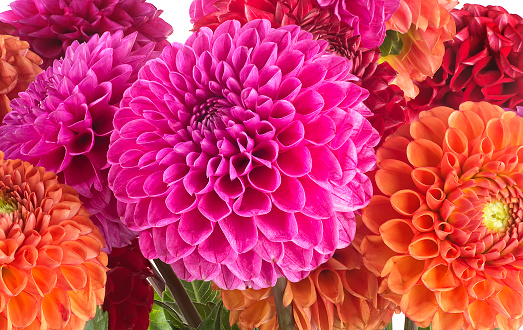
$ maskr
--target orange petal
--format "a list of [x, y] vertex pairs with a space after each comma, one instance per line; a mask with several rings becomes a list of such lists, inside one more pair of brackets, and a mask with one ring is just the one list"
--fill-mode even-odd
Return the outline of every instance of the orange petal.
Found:
[[76, 291], [77, 292], [71, 291], [67, 292], [69, 296], [70, 300], [71, 308], [72, 312], [82, 320], [87, 321], [92, 318], [93, 318], [96, 312], [96, 299], [95, 295], [92, 291], [92, 288], [90, 280], [88, 280], [88, 284], [84, 289]]
[[425, 261], [416, 260], [409, 256], [396, 256], [389, 259], [382, 272], [382, 276], [389, 274], [388, 281], [388, 285], [391, 290], [396, 293], [401, 294], [407, 293], [419, 280], [423, 273]]
[[405, 151], [410, 141], [404, 137], [398, 136], [392, 136], [385, 140], [380, 148], [376, 151], [377, 159], [378, 163], [386, 159], [396, 159], [403, 162], [407, 163], [408, 162]]
[[447, 196], [443, 190], [437, 187], [432, 187], [427, 191], [426, 198], [427, 205], [431, 210], [435, 211], [439, 210], [443, 204], [443, 203]]
[[488, 299], [489, 304], [493, 307], [500, 313], [507, 317], [515, 319], [523, 316], [523, 298], [520, 293], [514, 290], [507, 286], [504, 286], [502, 290], [495, 296]]
[[60, 266], [62, 262], [63, 256], [63, 251], [59, 246], [47, 245], [39, 249], [39, 254], [37, 264], [48, 267], [53, 268]]
[[244, 306], [245, 306], [245, 299], [243, 294], [241, 290], [220, 290], [221, 297], [224, 305], [227, 310], [233, 311], [239, 309]]
[[523, 318], [513, 319], [508, 318], [501, 314], [498, 314], [496, 317], [498, 328], [501, 330], [505, 330], [520, 329], [523, 325]]
[[240, 317], [240, 321], [243, 325], [248, 326], [251, 328], [255, 328], [266, 322], [275, 315], [276, 312], [274, 308], [271, 307], [267, 300], [262, 300], [257, 302], [248, 308], [242, 313]]
[[[294, 319], [297, 330], [311, 330], [311, 325], [310, 318], [302, 307], [295, 305], [293, 305], [293, 311]], [[275, 328], [275, 324], [274, 326], [273, 330]]]
[[436, 117], [431, 116], [421, 117], [418, 121], [412, 123], [410, 126], [410, 132], [411, 136], [415, 139], [426, 139], [432, 141], [438, 145], [442, 144], [447, 127], [445, 123]]
[[428, 289], [435, 291], [449, 291], [457, 287], [459, 283], [454, 275], [445, 262], [442, 258], [434, 259], [434, 260], [422, 276], [422, 280]]
[[60, 329], [66, 325], [69, 321], [71, 314], [69, 301], [69, 297], [66, 291], [60, 288], [55, 288], [49, 294], [45, 295], [42, 301], [42, 312], [45, 319], [50, 328], [56, 329]]
[[377, 171], [375, 178], [376, 184], [382, 193], [389, 196], [400, 190], [409, 189], [415, 189], [415, 187], [411, 177], [412, 168], [406, 163], [392, 159], [386, 159], [379, 163], [380, 170]]
[[460, 314], [446, 313], [439, 309], [434, 316], [431, 327], [434, 330], [461, 330], [464, 325], [464, 320], [462, 315]]
[[493, 329], [496, 318], [496, 311], [486, 302], [482, 300], [477, 300], [468, 305], [468, 313], [470, 320], [471, 326], [477, 329]]
[[423, 285], [415, 285], [402, 297], [400, 305], [401, 309], [405, 315], [415, 322], [423, 322], [430, 321], [438, 309], [438, 305], [433, 292], [432, 292]]
[[309, 307], [316, 301], [317, 297], [317, 293], [311, 278], [310, 276], [300, 281], [295, 283], [289, 282], [292, 288], [293, 295], [293, 299], [296, 304], [302, 307]]
[[435, 171], [435, 169], [429, 168], [425, 168], [416, 168], [411, 172], [412, 180], [420, 192], [424, 193], [431, 187], [440, 187], [443, 183], [441, 179]]
[[57, 274], [52, 270], [44, 266], [37, 266], [31, 270], [31, 275], [37, 287], [37, 288], [41, 295], [47, 294], [55, 287], [57, 280]]
[[383, 241], [383, 239], [379, 236], [366, 236], [362, 241], [361, 246], [361, 250], [362, 254], [366, 267], [372, 272], [378, 275], [381, 273], [386, 263], [392, 256], [397, 254], [389, 248]]
[[441, 172], [441, 177], [446, 178], [450, 172], [456, 172], [456, 173], [459, 177], [461, 173], [461, 167], [460, 163], [464, 163], [465, 159], [462, 157], [452, 152], [445, 152], [443, 156], [443, 158], [440, 164]]
[[74, 241], [66, 241], [59, 245], [63, 251], [63, 255], [62, 264], [78, 265], [85, 261], [87, 257], [87, 253], [85, 247], [81, 243]]
[[23, 271], [9, 265], [3, 265], [0, 269], [1, 269], [0, 276], [0, 289], [10, 296], [17, 295], [26, 287], [28, 279], [27, 272]]
[[386, 222], [380, 226], [380, 233], [383, 240], [387, 245], [390, 249], [398, 253], [407, 253], [410, 244], [414, 236], [414, 232], [411, 226], [407, 220], [399, 219], [393, 219]]
[[460, 130], [464, 134], [468, 141], [471, 141], [480, 136], [485, 128], [485, 124], [480, 116], [474, 112], [470, 111], [454, 111], [449, 117], [448, 121], [449, 127], [454, 128]]
[[419, 231], [424, 232], [432, 231], [434, 228], [434, 224], [438, 216], [435, 212], [427, 210], [422, 210], [424, 211], [419, 211], [414, 214], [412, 219], [412, 223], [415, 229]]
[[508, 123], [503, 120], [499, 119], [491, 119], [487, 124], [486, 132], [488, 137], [491, 139], [496, 150], [501, 150], [508, 146], [511, 140], [511, 132]]
[[412, 240], [408, 247], [409, 254], [413, 257], [417, 259], [426, 259], [433, 258], [439, 255], [439, 240], [434, 233], [425, 233], [421, 234], [417, 234]]
[[481, 279], [473, 279], [467, 286], [469, 293], [473, 298], [481, 300], [485, 299], [492, 296], [497, 292], [501, 290], [502, 286], [494, 281], [487, 279]]
[[23, 291], [16, 296], [11, 297], [7, 305], [8, 315], [14, 327], [23, 328], [31, 324], [35, 318], [39, 309], [35, 297]]
[[513, 146], [519, 146], [523, 145], [523, 118], [519, 117], [517, 115], [509, 119], [505, 119], [505, 117], [503, 117], [506, 121], [507, 122], [511, 132], [511, 141], [510, 145]]
[[372, 273], [364, 267], [360, 268], [362, 269], [347, 270], [343, 279], [343, 286], [353, 295], [357, 297], [365, 299], [369, 301], [373, 301], [377, 298], [378, 286], [378, 278]]
[[370, 314], [370, 308], [368, 302], [352, 295], [346, 295], [344, 302], [339, 306], [338, 313], [340, 320], [346, 324], [346, 329], [353, 329], [351, 328], [360, 329], [365, 328], [365, 326], [369, 320]]
[[439, 106], [434, 108], [433, 108], [428, 111], [420, 113], [420, 118], [427, 116], [433, 116], [440, 119], [442, 122], [447, 123], [451, 114], [455, 112], [457, 110], [447, 107], [443, 106]]
[[469, 303], [469, 296], [465, 287], [461, 285], [449, 291], [440, 291], [436, 292], [436, 297], [440, 307], [444, 312], [449, 313], [460, 313], [466, 311]]
[[91, 280], [91, 283], [93, 290], [97, 290], [105, 287], [107, 276], [105, 269], [100, 264], [93, 262], [84, 262], [81, 267], [85, 267], [87, 269], [87, 273]]
[[344, 293], [342, 281], [340, 277], [337, 272], [326, 269], [322, 269], [322, 270], [318, 272], [314, 272], [312, 275], [314, 281], [318, 292], [326, 299], [335, 304], [337, 304], [343, 301]]
[[379, 227], [385, 222], [393, 218], [398, 218], [402, 216], [395, 211], [390, 202], [390, 200], [388, 197], [380, 195], [374, 195], [371, 199], [367, 207], [364, 208], [362, 214], [362, 221], [373, 233], [378, 234], [379, 232]]
[[410, 163], [416, 167], [437, 167], [442, 159], [443, 152], [440, 146], [433, 142], [429, 140], [425, 139], [418, 139], [409, 143], [407, 147], [407, 157]]
[[73, 290], [78, 290], [82, 289], [86, 286], [87, 282], [87, 275], [83, 268], [80, 266], [62, 265], [60, 268], [62, 273], [66, 280]]
[[460, 110], [464, 111], [468, 108], [473, 112], [480, 116], [484, 123], [488, 123], [491, 119], [496, 118], [500, 118], [505, 111], [500, 107], [484, 101], [476, 103], [472, 102], [465, 102], [460, 105]]
[[467, 138], [464, 133], [460, 130], [455, 128], [449, 128], [445, 134], [443, 145], [443, 150], [445, 153], [450, 152], [454, 154], [460, 161], [464, 161], [468, 156], [468, 142]]
[[317, 325], [318, 329], [325, 330], [333, 330], [334, 309], [334, 305], [330, 302], [321, 296], [319, 296], [317, 300], [316, 304], [311, 306], [312, 314], [312, 321]]
[[412, 190], [402, 190], [397, 192], [390, 197], [390, 202], [393, 208], [399, 213], [403, 215], [411, 216], [420, 208], [423, 203], [423, 198], [416, 192]]
[[444, 240], [440, 242], [440, 247], [441, 255], [446, 262], [450, 263], [456, 259], [460, 256], [460, 249], [456, 245], [452, 243], [447, 240]]

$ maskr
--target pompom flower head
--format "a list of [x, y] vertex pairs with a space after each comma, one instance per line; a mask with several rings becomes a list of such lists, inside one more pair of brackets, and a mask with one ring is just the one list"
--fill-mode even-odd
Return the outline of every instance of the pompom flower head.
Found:
[[118, 248], [114, 248], [108, 256], [108, 265], [106, 293], [103, 305], [103, 310], [108, 312], [109, 323], [108, 324], [108, 330], [147, 330], [149, 325], [149, 315], [153, 305], [154, 291], [147, 278], [153, 275], [150, 262], [144, 257], [140, 251], [137, 239], [134, 239], [129, 246]]
[[36, 75], [42, 71], [38, 65], [43, 62], [36, 54], [29, 50], [29, 44], [16, 37], [9, 35], [4, 35], [0, 34], [0, 122], [6, 113], [11, 110], [9, 103], [11, 99], [17, 97], [18, 93], [24, 91], [34, 79]]
[[124, 91], [136, 79], [138, 70], [142, 66], [151, 50], [152, 45], [132, 51], [136, 34], [123, 38], [123, 32], [119, 31], [113, 35], [106, 33], [100, 37], [96, 35], [87, 43], [74, 42], [68, 50], [64, 59], [60, 60], [37, 77], [27, 90], [11, 103], [13, 110], [5, 118], [0, 130], [0, 148], [8, 157], [19, 158], [57, 173], [61, 182], [70, 185], [78, 191], [89, 212], [93, 215], [92, 220], [101, 230], [109, 248], [126, 245], [135, 234], [130, 231], [120, 222], [117, 212], [115, 199], [107, 184], [108, 167], [107, 152], [113, 127], [112, 121]]
[[369, 93], [352, 83], [348, 59], [325, 53], [326, 42], [314, 41], [312, 35], [294, 26], [272, 29], [268, 20], [255, 20], [241, 27], [238, 21], [226, 21], [214, 32], [204, 27], [183, 45], [175, 43], [141, 70], [138, 81], [128, 90], [117, 113], [108, 158], [112, 165], [108, 178], [116, 197], [125, 207], [120, 208], [123, 220], [132, 230], [140, 231], [140, 247], [147, 258], [159, 258], [172, 265], [179, 276], [187, 280], [198, 279], [213, 280], [220, 288], [270, 287], [282, 275], [295, 282], [307, 276], [308, 272], [327, 260], [335, 250], [349, 244], [354, 230], [347, 218], [366, 204], [373, 189], [365, 172], [375, 167], [374, 147], [380, 138], [365, 117], [371, 113], [361, 102]]
[[432, 78], [416, 84], [420, 91], [419, 95], [409, 103], [412, 111], [417, 112], [441, 105], [457, 108], [463, 101], [486, 101], [504, 107], [513, 109], [518, 105], [523, 104], [523, 63], [522, 59], [523, 47], [523, 20], [519, 15], [509, 14], [503, 7], [465, 4], [462, 9], [450, 11], [456, 23], [456, 35], [454, 39], [445, 43], [445, 54], [441, 67]]
[[99, 231], [89, 219], [89, 215], [78, 198], [78, 194], [70, 187], [59, 183], [55, 174], [20, 160], [5, 160], [0, 151], [0, 244], [1, 248], [0, 265], [0, 328], [5, 330], [26, 329], [83, 329], [86, 321], [95, 316], [97, 306], [103, 301], [106, 279], [107, 255], [100, 249], [105, 245]]
[[361, 249], [365, 262], [386, 278], [388, 288], [393, 293], [401, 295], [400, 306], [405, 315], [422, 327], [432, 324], [432, 329], [492, 329], [497, 327], [505, 329], [518, 329], [523, 323], [523, 272], [521, 268], [523, 257], [522, 231], [523, 227], [521, 210], [523, 179], [523, 165], [520, 158], [523, 145], [523, 119], [513, 112], [485, 102], [465, 102], [456, 110], [445, 107], [438, 107], [420, 113], [419, 120], [401, 128], [377, 150], [378, 164], [375, 181], [379, 191], [363, 211], [362, 220], [372, 233], [363, 238]]
[[386, 30], [385, 22], [394, 14], [398, 8], [400, 1], [396, 0], [317, 0], [320, 7], [330, 9], [340, 20], [345, 22], [355, 29], [355, 35], [361, 35], [362, 45], [366, 48], [370, 49], [378, 46], [384, 41]]
[[15, 35], [30, 43], [33, 50], [43, 58], [45, 68], [52, 65], [53, 60], [58, 59], [64, 56], [67, 48], [75, 41], [86, 42], [95, 34], [101, 35], [105, 32], [114, 33], [121, 30], [126, 35], [137, 32], [136, 41], [133, 45], [133, 49], [136, 50], [144, 46], [153, 45], [155, 51], [161, 51], [168, 43], [166, 39], [173, 31], [171, 26], [158, 16], [163, 12], [158, 10], [155, 6], [142, 0], [62, 0], [58, 1], [36, 0], [16, 0], [10, 5], [12, 9], [0, 14], [0, 20], [16, 27]]

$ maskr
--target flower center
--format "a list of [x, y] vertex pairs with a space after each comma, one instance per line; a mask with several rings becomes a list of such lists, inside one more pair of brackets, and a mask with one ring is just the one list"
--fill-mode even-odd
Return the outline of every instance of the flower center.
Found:
[[224, 111], [227, 106], [223, 101], [217, 98], [210, 98], [204, 103], [194, 107], [192, 116], [190, 120], [190, 125], [194, 128], [202, 128], [206, 127], [210, 129], [216, 129], [216, 121], [220, 121], [220, 115], [224, 115]]
[[1, 199], [0, 200], [0, 214], [7, 214], [12, 213], [14, 212], [16, 208], [14, 204], [12, 202]]
[[486, 205], [483, 210], [483, 222], [487, 228], [496, 231], [501, 231], [507, 228], [511, 219], [510, 212], [508, 205], [500, 201], [495, 201]]

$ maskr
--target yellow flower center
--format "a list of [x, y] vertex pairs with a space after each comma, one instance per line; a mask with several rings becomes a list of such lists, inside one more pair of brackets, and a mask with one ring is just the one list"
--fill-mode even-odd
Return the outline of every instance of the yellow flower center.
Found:
[[494, 201], [494, 202], [487, 204], [483, 210], [483, 222], [487, 228], [496, 231], [501, 231], [507, 228], [509, 223], [510, 217], [509, 207], [504, 203], [500, 201]]

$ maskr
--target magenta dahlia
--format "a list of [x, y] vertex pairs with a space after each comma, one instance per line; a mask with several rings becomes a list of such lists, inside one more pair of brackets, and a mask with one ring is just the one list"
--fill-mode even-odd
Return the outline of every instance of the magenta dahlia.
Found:
[[165, 49], [159, 58], [148, 62], [140, 72], [138, 80], [127, 91], [115, 117], [108, 157], [110, 164], [109, 183], [121, 205], [119, 209], [124, 222], [133, 230], [140, 231], [140, 246], [147, 259], [158, 258], [172, 265], [179, 276], [187, 280], [196, 279], [212, 280], [222, 288], [268, 287], [274, 285], [277, 278], [284, 275], [291, 281], [298, 281], [333, 254], [334, 250], [349, 245], [354, 233], [352, 212], [367, 204], [372, 193], [372, 185], [365, 173], [375, 166], [374, 147], [380, 138], [365, 117], [372, 114], [362, 102], [369, 93], [353, 83], [348, 59], [327, 53], [327, 41], [314, 41], [312, 35], [292, 25], [273, 29], [268, 20], [254, 20], [241, 27], [239, 21], [226, 21], [213, 32], [204, 27], [183, 45], [176, 43]]
[[108, 186], [108, 171], [107, 152], [113, 127], [112, 121], [124, 91], [136, 79], [138, 70], [144, 63], [152, 46], [131, 51], [135, 42], [136, 33], [123, 38], [123, 31], [114, 34], [104, 33], [100, 38], [97, 34], [87, 43], [74, 42], [67, 51], [64, 59], [54, 62], [53, 66], [37, 76], [34, 82], [11, 103], [12, 111], [6, 115], [0, 128], [0, 148], [8, 158], [18, 158], [57, 173], [60, 181], [73, 187], [78, 191], [93, 221], [100, 228], [109, 249], [126, 245], [135, 234], [127, 229], [120, 221], [116, 207], [116, 200]]
[[100, 35], [106, 32], [114, 33], [122, 30], [126, 36], [137, 31], [136, 41], [133, 46], [133, 50], [152, 44], [158, 53], [168, 44], [167, 38], [173, 31], [172, 27], [159, 16], [162, 12], [153, 5], [142, 0], [15, 0], [10, 5], [12, 9], [0, 14], [0, 20], [16, 27], [15, 35], [30, 43], [32, 48], [44, 61], [43, 68], [52, 65], [53, 60], [63, 57], [67, 49], [74, 41], [87, 42], [95, 33]]
[[373, 48], [381, 45], [385, 37], [386, 29], [385, 22], [390, 19], [399, 7], [400, 1], [398, 0], [317, 0], [320, 7], [330, 9], [340, 20], [345, 22], [354, 28], [354, 33], [361, 36], [362, 45], [366, 48]]

